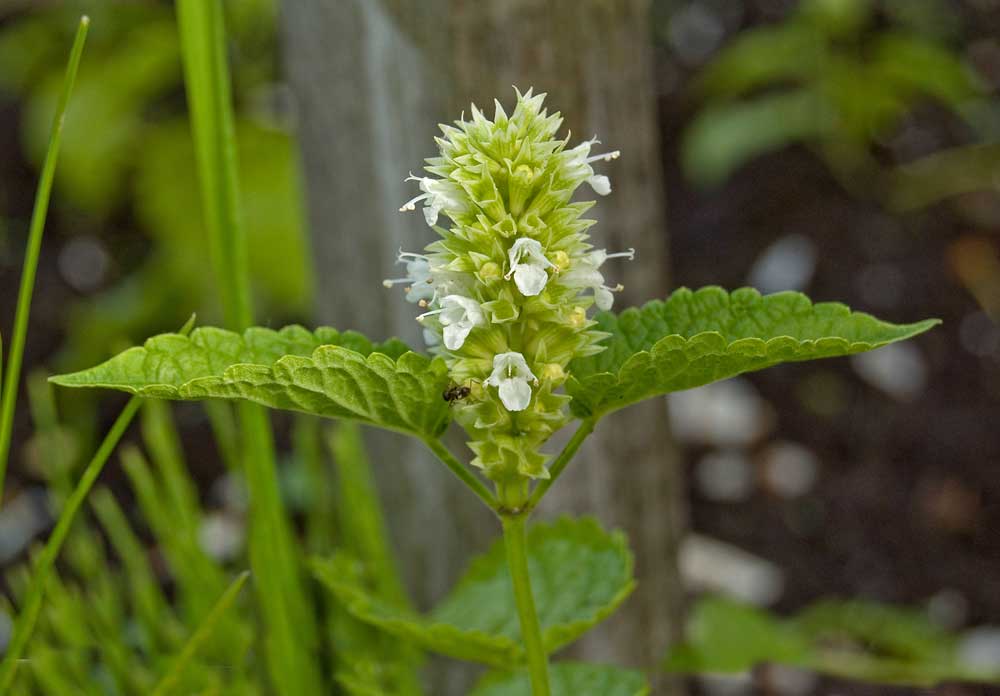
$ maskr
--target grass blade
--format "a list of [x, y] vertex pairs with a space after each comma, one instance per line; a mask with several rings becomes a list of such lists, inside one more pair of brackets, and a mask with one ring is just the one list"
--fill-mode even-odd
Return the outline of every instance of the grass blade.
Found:
[[[253, 323], [253, 313], [245, 234], [241, 224], [236, 145], [222, 3], [202, 0], [176, 0], [186, 86], [205, 218], [213, 263], [228, 328], [243, 330]], [[290, 696], [310, 696], [321, 691], [320, 677], [314, 656], [317, 643], [316, 622], [308, 603], [290, 524], [280, 496], [273, 437], [266, 412], [260, 407], [242, 403], [238, 409], [243, 458], [251, 508], [250, 560], [257, 600], [264, 618], [267, 661], [273, 687]]]
[[0, 500], [2, 495], [12, 435], [14, 414], [35, 278], [61, 140], [66, 109], [75, 81], [87, 35], [90, 21], [86, 15], [80, 21], [68, 63], [63, 86], [59, 99], [34, 204], [16, 308], [14, 323], [7, 363], [7, 372], [3, 382], [3, 391], [0, 406]]
[[11, 641], [0, 665], [0, 694], [8, 693], [20, 659], [37, 621], [46, 588], [56, 560], [78, 511], [101, 472], [105, 464], [139, 408], [142, 399], [133, 396], [128, 402], [84, 471], [79, 482], [63, 507], [56, 525], [39, 556], [32, 582], [21, 610], [16, 620]]
[[159, 682], [152, 692], [151, 696], [165, 696], [176, 685], [183, 673], [186, 666], [194, 656], [199, 648], [212, 634], [217, 625], [238, 596], [250, 573], [247, 571], [240, 574], [225, 591], [186, 643], [168, 672]]

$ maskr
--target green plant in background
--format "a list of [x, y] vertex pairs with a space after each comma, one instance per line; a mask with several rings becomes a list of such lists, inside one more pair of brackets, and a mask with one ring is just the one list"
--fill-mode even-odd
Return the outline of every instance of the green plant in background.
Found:
[[[202, 316], [217, 320], [222, 314], [214, 295], [214, 280], [201, 263], [208, 251], [197, 179], [189, 175], [195, 168], [195, 154], [182, 100], [181, 48], [174, 14], [168, 5], [120, 0], [74, 0], [12, 20], [0, 35], [0, 88], [23, 97], [24, 149], [32, 160], [40, 162], [47, 139], [44, 127], [61, 85], [60, 65], [66, 41], [65, 30], [84, 10], [95, 19], [88, 58], [80, 72], [76, 95], [68, 110], [61, 164], [55, 180], [56, 203], [74, 213], [73, 234], [98, 236], [114, 256], [134, 254], [105, 232], [129, 219], [153, 244], [137, 270], [96, 295], [70, 307], [63, 364], [96, 361], [106, 356], [109, 341], [131, 340], [183, 323], [190, 307], [200, 307]], [[239, 56], [236, 90], [239, 113], [236, 124], [245, 226], [256, 295], [268, 315], [305, 316], [312, 301], [311, 269], [307, 256], [295, 145], [276, 110], [275, 1], [269, 0], [225, 2]]]
[[786, 619], [776, 618], [757, 608], [719, 597], [708, 597], [699, 601], [693, 609], [685, 642], [674, 647], [666, 660], [666, 669], [677, 672], [735, 673], [748, 670], [760, 663], [784, 664], [838, 677], [885, 683], [895, 683], [930, 687], [945, 681], [995, 681], [1000, 679], [1000, 669], [975, 668], [958, 659], [956, 638], [932, 622], [922, 612], [858, 600], [819, 602]]
[[[614, 159], [617, 153], [591, 155], [592, 140], [571, 148], [557, 134], [562, 120], [530, 92], [520, 95], [510, 116], [498, 104], [492, 121], [474, 107], [471, 120], [443, 127], [439, 156], [428, 160], [428, 177], [415, 178], [423, 193], [402, 207], [410, 211], [422, 202], [425, 219], [441, 237], [422, 254], [401, 254], [407, 272], [407, 296], [425, 310], [419, 317], [431, 346], [429, 355], [410, 350], [397, 340], [377, 345], [357, 334], [329, 329], [195, 329], [190, 335], [162, 334], [92, 369], [52, 379], [63, 386], [112, 388], [152, 398], [234, 400], [358, 422], [399, 432], [421, 439], [500, 519], [505, 539], [473, 564], [452, 594], [425, 616], [377, 589], [344, 552], [314, 559], [313, 570], [353, 618], [429, 650], [493, 667], [475, 692], [481, 694], [534, 693], [646, 693], [642, 674], [613, 667], [562, 662], [549, 666], [549, 654], [570, 643], [612, 613], [632, 590], [632, 559], [620, 534], [604, 532], [595, 520], [569, 518], [528, 528], [528, 517], [601, 418], [632, 403], [785, 362], [853, 354], [915, 336], [936, 324], [935, 320], [894, 326], [834, 303], [813, 304], [798, 292], [765, 296], [746, 288], [729, 293], [715, 287], [677, 291], [666, 299], [612, 314], [613, 287], [606, 284], [601, 267], [613, 255], [592, 247], [584, 214], [591, 204], [570, 202], [575, 190], [585, 181], [602, 196], [610, 193], [610, 180], [591, 165]], [[207, 192], [220, 198], [215, 212], [233, 211], [232, 129], [221, 128], [213, 145], [201, 138], [203, 152], [218, 152], [201, 163], [203, 179], [217, 182]], [[471, 469], [447, 449], [440, 439], [453, 419], [465, 429], [474, 458]], [[579, 425], [564, 450], [553, 459], [541, 451], [551, 434], [575, 419]], [[209, 50], [189, 65], [189, 77], [219, 70], [220, 53]], [[251, 504], [273, 484], [255, 486], [248, 468]], [[255, 422], [245, 419], [242, 437], [249, 438]], [[218, 110], [223, 92], [205, 96]], [[218, 20], [208, 9], [201, 21]], [[214, 167], [224, 177], [205, 176]]]
[[843, 185], [853, 191], [866, 191], [880, 172], [871, 154], [872, 145], [892, 133], [916, 106], [927, 101], [939, 104], [974, 124], [971, 103], [984, 92], [971, 67], [937, 40], [897, 22], [887, 28], [876, 28], [873, 0], [804, 0], [785, 23], [744, 32], [714, 58], [697, 79], [697, 95], [704, 105], [684, 134], [683, 163], [689, 178], [702, 185], [717, 185], [748, 160], [792, 143], [802, 143], [817, 151]]

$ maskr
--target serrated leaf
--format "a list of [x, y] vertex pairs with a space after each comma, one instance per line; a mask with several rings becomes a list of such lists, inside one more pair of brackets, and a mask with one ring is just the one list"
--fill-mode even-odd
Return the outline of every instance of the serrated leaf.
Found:
[[[607, 533], [595, 519], [564, 517], [552, 523], [534, 524], [528, 531], [528, 559], [533, 591], [546, 648], [552, 652], [570, 643], [608, 616], [624, 601], [634, 588], [632, 556], [622, 532]], [[498, 541], [486, 554], [474, 560], [454, 590], [432, 613], [435, 620], [514, 639], [519, 643], [521, 638], [503, 541]]]
[[316, 415], [348, 419], [424, 437], [438, 436], [446, 427], [451, 413], [440, 395], [449, 383], [444, 363], [409, 351], [398, 339], [375, 345], [359, 334], [323, 327], [311, 332], [297, 325], [277, 331], [252, 327], [242, 334], [210, 327], [195, 329], [188, 338], [179, 334], [162, 334], [147, 340], [142, 347], [134, 347], [93, 368], [51, 379], [62, 386], [111, 388], [149, 397], [182, 400], [214, 398], [244, 399], [275, 408], [299, 411]]
[[337, 554], [330, 558], [313, 560], [312, 567], [314, 576], [331, 591], [347, 611], [357, 619], [430, 650], [462, 660], [478, 662], [498, 667], [509, 667], [517, 664], [523, 659], [523, 651], [517, 643], [508, 637], [492, 635], [478, 631], [467, 630], [448, 624], [439, 623], [379, 598], [369, 590], [361, 564], [346, 554]]
[[[499, 540], [486, 554], [474, 560], [454, 591], [427, 616], [414, 615], [380, 601], [367, 591], [357, 568], [340, 556], [314, 565], [317, 577], [328, 586], [355, 617], [442, 654], [504, 668], [514, 667], [523, 660], [520, 631], [503, 543]], [[606, 533], [595, 520], [563, 518], [553, 523], [535, 524], [528, 531], [528, 563], [546, 649], [551, 652], [567, 645], [612, 613], [627, 597], [634, 587], [632, 557], [621, 532]]]
[[[550, 683], [552, 696], [644, 696], [649, 693], [649, 687], [643, 674], [639, 672], [611, 666], [569, 662], [563, 662], [550, 665]], [[532, 693], [530, 679], [526, 673], [494, 674], [487, 675], [475, 688], [469, 696], [528, 696]]]
[[906, 325], [889, 324], [864, 313], [853, 312], [842, 303], [812, 303], [803, 293], [785, 292], [764, 296], [750, 287], [728, 292], [714, 285], [694, 291], [682, 287], [664, 301], [652, 301], [640, 308], [630, 308], [618, 315], [608, 312], [597, 315], [598, 329], [610, 333], [604, 353], [571, 362], [567, 390], [573, 398], [571, 406], [579, 417], [597, 417], [647, 398], [683, 390], [783, 363], [849, 355], [870, 350], [918, 335], [936, 325], [939, 320], [928, 320]]

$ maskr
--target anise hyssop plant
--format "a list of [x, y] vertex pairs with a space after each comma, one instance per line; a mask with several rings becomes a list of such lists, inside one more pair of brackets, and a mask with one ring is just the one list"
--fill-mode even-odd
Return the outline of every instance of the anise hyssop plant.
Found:
[[[363, 568], [342, 554], [313, 562], [314, 573], [355, 617], [430, 650], [494, 667], [474, 691], [479, 696], [509, 694], [640, 694], [648, 692], [643, 674], [606, 666], [547, 661], [549, 654], [574, 640], [613, 612], [632, 590], [632, 558], [620, 533], [605, 533], [595, 521], [568, 519], [526, 527], [526, 519], [601, 418], [632, 403], [782, 363], [858, 353], [917, 335], [936, 322], [892, 325], [834, 303], [812, 304], [804, 295], [789, 292], [763, 296], [748, 287], [729, 293], [717, 287], [677, 291], [667, 298], [615, 314], [611, 310], [618, 282], [606, 280], [602, 268], [608, 258], [635, 256], [634, 249], [606, 251], [590, 243], [589, 201], [572, 201], [582, 183], [601, 196], [612, 192], [609, 178], [594, 169], [618, 157], [618, 151], [595, 151], [596, 139], [573, 145], [558, 135], [562, 118], [543, 109], [543, 96], [520, 92], [510, 115], [497, 103], [492, 121], [473, 105], [470, 118], [442, 128], [438, 156], [427, 160], [426, 177], [411, 177], [422, 192], [400, 208], [421, 213], [440, 238], [420, 253], [400, 252], [405, 277], [383, 281], [387, 287], [401, 286], [424, 330], [429, 354], [412, 351], [398, 340], [375, 344], [357, 333], [324, 328], [248, 329], [243, 335], [213, 328], [157, 336], [91, 369], [53, 379], [65, 386], [114, 388], [149, 397], [172, 399], [245, 399], [273, 407], [362, 422], [418, 437], [501, 519], [505, 539], [474, 563], [449, 597], [425, 617], [385, 604], [367, 589]], [[465, 430], [473, 457], [466, 466], [439, 439], [453, 419]], [[553, 458], [543, 450], [551, 435], [574, 420], [580, 421], [566, 448]], [[391, 681], [390, 673], [363, 677]], [[393, 694], [391, 683], [377, 686]]]

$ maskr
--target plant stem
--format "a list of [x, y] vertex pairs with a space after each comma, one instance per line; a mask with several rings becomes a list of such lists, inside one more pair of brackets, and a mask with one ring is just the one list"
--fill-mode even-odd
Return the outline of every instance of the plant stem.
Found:
[[481, 480], [479, 479], [465, 466], [437, 439], [427, 439], [423, 441], [427, 446], [456, 476], [492, 510], [498, 510], [498, 501]]
[[[226, 48], [223, 4], [217, 0], [177, 0], [176, 6], [192, 132], [194, 140], [205, 225], [226, 323], [230, 328], [241, 331], [253, 324], [253, 308], [246, 238], [241, 219], [236, 138]], [[314, 658], [318, 635], [315, 618], [307, 603], [307, 596], [294, 548], [294, 534], [280, 494], [273, 434], [266, 410], [254, 404], [242, 403], [237, 406], [242, 461], [248, 487], [251, 511], [249, 553], [256, 597], [263, 616], [263, 647], [273, 687], [290, 696], [305, 696], [320, 692], [321, 675]]]
[[535, 606], [531, 588], [527, 556], [526, 514], [501, 516], [507, 557], [526, 655], [533, 696], [550, 696], [550, 692], [547, 656], [542, 639], [540, 625]]
[[9, 352], [7, 369], [0, 406], [0, 499], [2, 494], [12, 435], [13, 419], [34, 285], [43, 235], [69, 98], [74, 85], [89, 27], [90, 19], [84, 15], [80, 21], [68, 63], [51, 130], [49, 142], [37, 191], [30, 226], [21, 279]]
[[533, 510], [539, 503], [549, 489], [555, 482], [570, 462], [584, 441], [594, 431], [595, 423], [594, 419], [586, 419], [581, 422], [571, 439], [557, 457], [549, 469], [550, 478], [542, 480], [537, 484], [530, 497], [526, 507], [528, 511]]
[[0, 665], [0, 694], [8, 694], [21, 656], [32, 633], [41, 610], [44, 593], [57, 557], [74, 521], [77, 512], [96, 481], [108, 459], [133, 418], [141, 403], [140, 397], [132, 397], [122, 411], [84, 471], [78, 483], [61, 511], [56, 525], [38, 559], [28, 593], [16, 621], [12, 639]]

